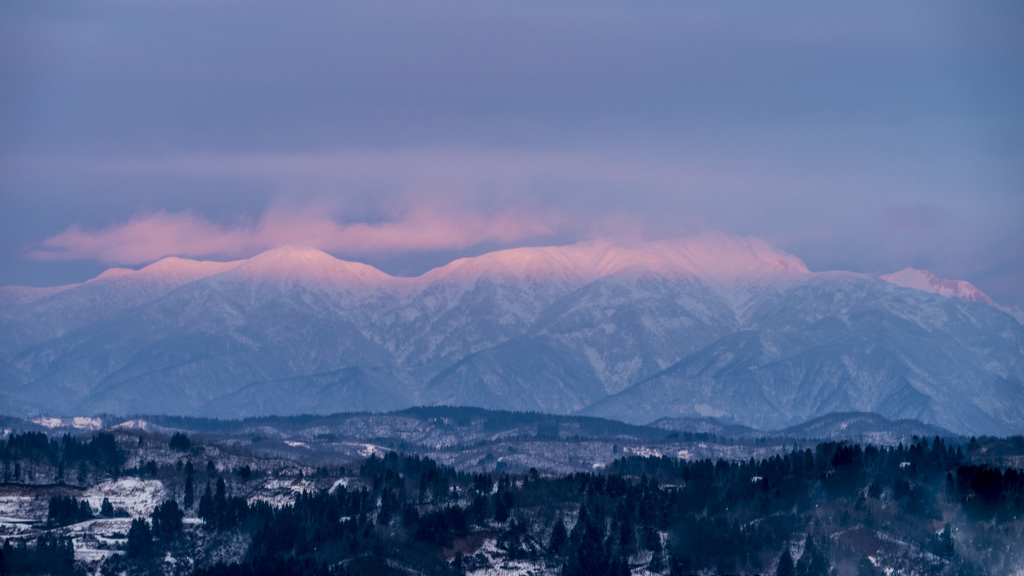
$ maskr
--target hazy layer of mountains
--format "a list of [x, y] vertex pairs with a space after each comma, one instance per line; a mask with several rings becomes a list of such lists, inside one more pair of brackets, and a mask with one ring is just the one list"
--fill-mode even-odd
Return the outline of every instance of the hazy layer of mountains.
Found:
[[258, 415], [392, 410], [415, 405], [458, 405], [601, 416], [641, 424], [664, 418], [714, 417], [724, 423], [779, 430], [831, 412], [874, 412], [892, 420], [915, 419], [960, 433], [1010, 434], [1024, 432], [1024, 327], [968, 283], [937, 280], [924, 271], [908, 270], [883, 278], [844, 272], [811, 273], [799, 259], [753, 239], [705, 236], [675, 241], [626, 246], [595, 242], [563, 247], [513, 249], [456, 261], [416, 278], [400, 278], [311, 249], [285, 247], [237, 262], [219, 263], [167, 258], [140, 270], [113, 269], [88, 282], [61, 288], [0, 288], [0, 411], [13, 415], [172, 414], [235, 417]]

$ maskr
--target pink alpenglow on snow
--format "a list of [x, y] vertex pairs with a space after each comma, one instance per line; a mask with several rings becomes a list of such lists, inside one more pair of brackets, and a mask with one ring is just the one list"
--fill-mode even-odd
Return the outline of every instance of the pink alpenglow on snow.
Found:
[[[668, 278], [694, 278], [713, 283], [744, 282], [761, 279], [799, 279], [815, 276], [800, 258], [777, 249], [760, 239], [712, 233], [656, 242], [619, 242], [596, 240], [569, 245], [504, 249], [474, 257], [459, 259], [415, 277], [395, 277], [364, 263], [342, 260], [314, 247], [287, 245], [264, 251], [248, 259], [224, 262], [191, 260], [172, 256], [161, 259], [138, 270], [117, 267], [109, 269], [84, 283], [158, 282], [170, 286], [178, 286], [219, 274], [226, 280], [248, 283], [305, 284], [332, 291], [359, 293], [382, 289], [417, 290], [438, 281], [472, 284], [483, 278], [501, 281], [539, 281], [567, 285], [577, 285], [612, 275], [650, 275]], [[907, 269], [880, 277], [889, 283], [938, 295], [996, 306], [992, 299], [968, 281], [940, 279], [926, 270]], [[82, 285], [72, 284], [49, 288], [27, 288], [12, 286], [0, 288], [0, 299], [10, 302], [26, 302]]]
[[94, 282], [110, 278], [129, 277], [181, 285], [230, 270], [240, 265], [243, 261], [218, 262], [214, 261], [199, 261], [175, 257], [166, 257], [138, 270], [134, 270], [122, 268], [112, 268], [105, 271], [88, 282]]
[[139, 270], [112, 268], [87, 282], [114, 281], [121, 279], [156, 280], [178, 285], [218, 274], [229, 280], [312, 283], [324, 287], [368, 288], [404, 285], [411, 287], [440, 280], [473, 282], [481, 278], [549, 281], [573, 283], [619, 274], [649, 274], [665, 277], [696, 277], [709, 281], [724, 281], [771, 276], [803, 276], [811, 273], [799, 258], [773, 248], [762, 240], [709, 234], [665, 241], [620, 243], [598, 240], [562, 246], [528, 247], [501, 250], [469, 258], [462, 258], [413, 278], [395, 277], [366, 264], [339, 259], [317, 248], [288, 245], [266, 251], [245, 260], [227, 262], [197, 261], [174, 257], [164, 258]]
[[648, 273], [666, 277], [695, 276], [705, 280], [722, 281], [774, 274], [809, 274], [806, 265], [797, 257], [774, 249], [762, 240], [751, 238], [739, 238], [718, 234], [709, 234], [658, 242], [617, 244], [604, 239], [565, 246], [515, 248], [493, 252], [476, 257], [460, 259], [426, 273], [424, 279], [472, 280], [484, 276], [502, 276], [521, 280], [536, 279], [559, 281], [590, 280], [610, 275], [626, 273]]
[[895, 285], [967, 301], [976, 302], [990, 305], [994, 305], [993, 300], [968, 281], [943, 279], [937, 277], [927, 270], [920, 270], [908, 267], [900, 271], [881, 276], [881, 278]]
[[226, 277], [248, 281], [270, 281], [287, 284], [308, 282], [326, 288], [354, 287], [373, 288], [395, 279], [370, 265], [342, 260], [315, 248], [294, 246], [289, 245], [267, 251], [248, 259], [232, 270]]

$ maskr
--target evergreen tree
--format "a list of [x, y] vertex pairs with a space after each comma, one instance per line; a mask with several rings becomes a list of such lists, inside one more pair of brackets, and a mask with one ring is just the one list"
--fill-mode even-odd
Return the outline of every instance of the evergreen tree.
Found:
[[183, 525], [183, 513], [174, 500], [168, 500], [156, 508], [152, 514], [152, 534], [158, 538], [165, 541], [173, 539], [176, 535], [182, 531]]
[[105, 517], [110, 518], [114, 516], [114, 510], [112, 505], [108, 498], [105, 497], [102, 502], [101, 506], [101, 510], [100, 514]]
[[794, 561], [787, 545], [784, 549], [780, 557], [778, 565], [775, 572], [775, 576], [794, 576], [795, 570]]
[[655, 531], [655, 538], [653, 541], [653, 546], [647, 548], [652, 551], [652, 557], [648, 566], [648, 570], [656, 573], [664, 570], [665, 566], [663, 550], [660, 536]]
[[502, 492], [497, 492], [494, 497], [495, 520], [498, 522], [504, 522], [508, 520], [509, 514], [509, 510]]
[[213, 498], [212, 513], [218, 525], [223, 526], [227, 524], [227, 516], [229, 512], [226, 491], [226, 484], [223, 478], [218, 478], [216, 484], [216, 491]]
[[630, 554], [635, 551], [635, 538], [632, 524], [628, 515], [623, 515], [620, 525], [618, 546], [621, 553], [628, 556]]
[[939, 536], [939, 548], [940, 556], [944, 558], [952, 558], [955, 554], [955, 549], [951, 526], [949, 523], [946, 523], [943, 530]]
[[149, 525], [144, 518], [135, 518], [132, 522], [128, 535], [127, 549], [129, 556], [142, 556], [146, 554], [150, 551], [152, 544], [152, 538]]
[[205, 523], [212, 523], [214, 513], [212, 489], [209, 482], [207, 482], [204, 494], [201, 498], [199, 503], [198, 512], [199, 517], [203, 519]]
[[796, 572], [797, 576], [827, 576], [829, 573], [829, 562], [822, 552], [818, 548], [810, 532], [806, 537], [804, 551], [799, 560], [796, 566]]
[[574, 545], [578, 546], [582, 538], [585, 529], [589, 521], [589, 516], [587, 508], [585, 504], [581, 504], [575, 525], [570, 534], [570, 539]]
[[185, 433], [175, 432], [169, 443], [169, 449], [178, 451], [185, 452], [191, 449], [191, 441]]
[[560, 517], [553, 527], [551, 536], [548, 547], [549, 552], [553, 554], [559, 554], [565, 546], [568, 540], [568, 534], [563, 520]]
[[183, 506], [185, 510], [191, 509], [194, 503], [194, 468], [190, 459], [186, 465], [185, 469], [186, 473], [185, 488], [183, 502]]

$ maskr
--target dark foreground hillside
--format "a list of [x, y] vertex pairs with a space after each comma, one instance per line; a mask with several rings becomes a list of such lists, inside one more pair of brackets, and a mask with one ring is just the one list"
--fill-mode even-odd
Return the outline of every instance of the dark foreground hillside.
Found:
[[0, 574], [194, 574], [198, 575], [501, 574], [623, 575], [628, 574], [935, 574], [1011, 574], [1024, 568], [1024, 472], [982, 463], [987, 453], [1023, 449], [1021, 439], [976, 441], [960, 446], [937, 438], [889, 447], [830, 442], [757, 461], [695, 460], [630, 455], [595, 471], [558, 475], [464, 472], [416, 455], [374, 453], [356, 464], [308, 466], [283, 458], [256, 456], [236, 446], [200, 442], [181, 433], [172, 437], [108, 431], [78, 438], [34, 433], [10, 434], [2, 443], [4, 484], [0, 488]]

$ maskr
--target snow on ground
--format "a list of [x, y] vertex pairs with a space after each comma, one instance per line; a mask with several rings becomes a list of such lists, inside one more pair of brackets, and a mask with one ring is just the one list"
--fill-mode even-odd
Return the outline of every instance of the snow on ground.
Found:
[[92, 430], [97, 430], [103, 427], [103, 421], [98, 418], [74, 417], [72, 420], [72, 426], [77, 429]]
[[99, 563], [116, 552], [119, 547], [123, 547], [127, 541], [127, 533], [131, 527], [132, 518], [111, 518], [107, 519], [96, 519], [71, 525], [65, 529], [65, 533], [73, 539], [76, 559], [88, 564]]
[[0, 519], [21, 519], [34, 517], [40, 509], [46, 512], [48, 503], [47, 501], [42, 501], [38, 498], [28, 496], [6, 495], [8, 494], [0, 495]]
[[374, 454], [381, 456], [385, 455], [389, 451], [385, 448], [384, 448], [370, 444], [363, 444], [359, 450], [359, 454], [364, 457], [368, 457]]
[[103, 499], [107, 497], [115, 509], [124, 509], [133, 517], [150, 516], [155, 508], [168, 498], [164, 485], [159, 480], [144, 480], [132, 477], [125, 477], [115, 480], [107, 481], [89, 488], [84, 495], [92, 509], [98, 512], [101, 507]]
[[467, 565], [476, 565], [475, 560], [482, 557], [486, 559], [488, 565], [467, 569], [466, 574], [480, 576], [530, 576], [553, 575], [560, 573], [560, 568], [547, 568], [542, 561], [521, 559], [512, 560], [507, 558], [505, 552], [497, 548], [494, 539], [488, 539], [477, 553], [470, 556]]
[[58, 418], [46, 417], [38, 417], [31, 420], [34, 423], [47, 428], [54, 428], [62, 426], [62, 420]]
[[112, 429], [123, 430], [137, 430], [146, 431], [150, 430], [151, 426], [149, 423], [141, 419], [132, 420], [126, 421], [112, 427]]
[[[50, 495], [72, 495], [87, 500], [94, 511], [98, 512], [104, 497], [109, 498], [114, 507], [124, 509], [134, 516], [149, 516], [156, 504], [163, 500], [164, 489], [161, 483], [155, 480], [144, 481], [133, 478], [125, 478], [106, 482], [79, 493], [76, 489], [64, 487], [5, 487], [0, 493], [0, 537], [32, 540], [45, 530]], [[103, 561], [124, 547], [132, 518], [96, 518], [54, 529], [56, 533], [70, 537], [73, 543], [76, 560], [84, 563], [92, 573], [96, 573]]]
[[45, 519], [47, 502], [40, 503], [39, 499], [31, 497], [7, 495], [0, 495], [0, 533], [3, 537], [19, 535], [34, 532], [33, 524], [39, 516], [40, 508]]
[[[315, 492], [317, 488], [315, 484], [306, 481], [300, 478], [269, 478], [258, 488], [249, 494], [247, 501], [251, 505], [257, 501], [263, 501], [276, 508], [294, 504], [295, 495], [304, 491]], [[340, 480], [333, 485], [332, 490], [343, 481]]]
[[72, 427], [76, 429], [87, 430], [97, 430], [101, 429], [103, 425], [103, 421], [98, 418], [81, 417], [65, 418], [59, 418], [40, 416], [29, 421], [49, 429], [64, 427]]
[[659, 450], [643, 446], [632, 446], [624, 448], [624, 452], [646, 458], [654, 457], [661, 458], [663, 454]]

